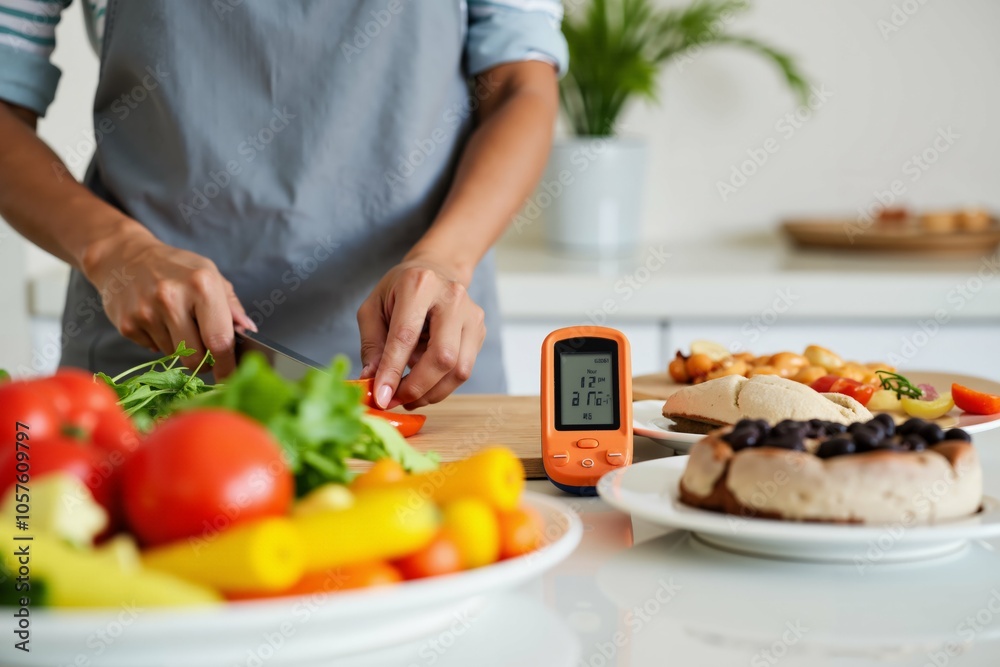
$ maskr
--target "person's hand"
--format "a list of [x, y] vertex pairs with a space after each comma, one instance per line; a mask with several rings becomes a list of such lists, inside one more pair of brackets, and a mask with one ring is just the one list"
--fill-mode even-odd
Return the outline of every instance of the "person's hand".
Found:
[[153, 351], [171, 354], [181, 340], [198, 352], [182, 360], [191, 369], [200, 362], [206, 350], [210, 349], [215, 359], [214, 372], [219, 379], [226, 376], [235, 369], [234, 345], [234, 325], [256, 331], [256, 327], [241, 305], [230, 282], [224, 278], [211, 260], [191, 252], [164, 244], [144, 231], [118, 239], [112, 244], [106, 244], [84, 269], [84, 273], [100, 293], [107, 316], [123, 336]]
[[[469, 378], [486, 334], [483, 311], [467, 294], [465, 284], [440, 263], [413, 258], [399, 264], [386, 274], [360, 308], [357, 315], [361, 337], [362, 378], [375, 377], [374, 396], [380, 407], [391, 408], [400, 405], [410, 409], [441, 401]], [[403, 377], [407, 364], [412, 370]]]

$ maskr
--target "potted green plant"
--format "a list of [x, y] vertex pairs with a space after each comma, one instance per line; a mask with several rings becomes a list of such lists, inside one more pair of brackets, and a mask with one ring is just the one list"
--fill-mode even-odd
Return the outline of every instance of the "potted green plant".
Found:
[[804, 101], [808, 93], [808, 83], [791, 56], [753, 38], [728, 32], [733, 16], [749, 8], [749, 0], [695, 0], [685, 7], [665, 9], [655, 8], [650, 0], [588, 0], [575, 11], [568, 11], [561, 26], [571, 54], [569, 70], [560, 85], [561, 104], [573, 136], [555, 143], [543, 183], [562, 196], [551, 195], [546, 227], [549, 244], [557, 249], [586, 255], [625, 254], [638, 247], [642, 193], [646, 159], [646, 144], [638, 139], [619, 138], [616, 132], [622, 112], [634, 99], [656, 100], [658, 74], [667, 63], [680, 57], [690, 57], [709, 45], [730, 45], [746, 49], [774, 63], [793, 92]]

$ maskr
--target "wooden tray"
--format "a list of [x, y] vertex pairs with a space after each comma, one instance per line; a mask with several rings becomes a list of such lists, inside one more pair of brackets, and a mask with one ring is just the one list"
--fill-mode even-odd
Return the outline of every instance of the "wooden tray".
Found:
[[540, 452], [540, 401], [536, 396], [477, 395], [454, 395], [439, 403], [415, 411], [427, 415], [428, 419], [420, 433], [407, 440], [416, 448], [423, 451], [432, 450], [438, 453], [443, 461], [452, 461], [465, 458], [491, 444], [499, 444], [511, 449], [523, 463], [527, 479], [545, 479]]
[[840, 219], [790, 220], [782, 223], [781, 229], [800, 247], [894, 253], [918, 253], [938, 255], [950, 255], [991, 254], [1000, 244], [1000, 226], [994, 219], [992, 228], [984, 231], [958, 231], [946, 233], [931, 233], [914, 226], [894, 227], [874, 224], [864, 229], [855, 219], [846, 218]]

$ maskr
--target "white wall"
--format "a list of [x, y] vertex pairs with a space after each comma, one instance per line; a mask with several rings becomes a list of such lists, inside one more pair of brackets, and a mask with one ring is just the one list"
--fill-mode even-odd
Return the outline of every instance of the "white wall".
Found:
[[[649, 138], [652, 150], [644, 220], [648, 237], [709, 240], [721, 232], [743, 232], [773, 227], [778, 218], [790, 214], [853, 213], [858, 206], [871, 204], [875, 189], [885, 189], [897, 177], [907, 186], [907, 201], [918, 208], [978, 203], [1000, 211], [1000, 167], [995, 160], [1000, 144], [1000, 125], [995, 121], [1000, 98], [1000, 38], [1000, 1], [988, 0], [757, 0], [752, 10], [733, 24], [733, 31], [757, 36], [797, 55], [814, 82], [833, 94], [811, 118], [788, 139], [774, 125], [797, 106], [770, 65], [751, 55], [728, 47], [704, 51], [692, 64], [670, 66], [662, 77], [662, 106], [635, 105], [624, 119], [628, 132]], [[746, 150], [760, 147], [768, 137], [774, 137], [781, 147], [749, 181], [724, 203], [715, 184], [730, 177], [732, 166], [747, 159]], [[930, 147], [939, 128], [950, 127], [961, 136], [915, 183], [902, 166], [912, 155]], [[898, 30], [883, 37], [878, 21], [890, 21], [894, 6], [915, 11]], [[686, 4], [677, 0], [657, 0], [662, 6]]]

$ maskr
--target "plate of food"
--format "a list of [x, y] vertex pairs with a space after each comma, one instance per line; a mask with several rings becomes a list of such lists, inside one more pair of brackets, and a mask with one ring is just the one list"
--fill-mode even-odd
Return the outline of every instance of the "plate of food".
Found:
[[658, 398], [635, 402], [635, 433], [669, 444], [675, 449], [686, 451], [701, 435], [718, 426], [730, 425], [743, 418], [765, 419], [774, 424], [785, 419], [817, 419], [848, 424], [884, 411], [900, 423], [910, 418], [931, 419], [943, 428], [958, 427], [972, 433], [1000, 427], [1000, 382], [954, 373], [915, 370], [899, 373], [887, 364], [847, 362], [829, 350], [812, 344], [801, 354], [786, 351], [757, 357], [749, 353], [730, 354], [723, 346], [707, 341], [694, 341], [689, 355], [678, 352], [666, 375], [637, 377], [633, 384], [634, 393]]
[[[402, 582], [391, 576], [362, 589], [349, 589], [352, 577], [378, 575], [372, 565], [335, 567], [323, 574], [329, 586], [296, 596], [159, 608], [124, 598], [119, 606], [102, 609], [59, 609], [31, 608], [31, 653], [11, 652], [3, 663], [15, 667], [70, 665], [82, 654], [93, 666], [126, 667], [149, 665], [205, 667], [226, 664], [253, 664], [252, 657], [272, 665], [310, 664], [424, 637], [455, 623], [456, 618], [474, 617], [484, 603], [483, 596], [517, 586], [555, 566], [574, 550], [582, 535], [581, 521], [561, 500], [526, 491], [521, 505], [541, 518], [545, 543], [535, 551], [469, 570]], [[92, 582], [92, 586], [114, 586], [109, 582]]]
[[[95, 377], [79, 370], [60, 370], [54, 377], [0, 382], [0, 402], [10, 448], [0, 453], [0, 518], [16, 532], [0, 540], [0, 612], [16, 619], [12, 644], [2, 663], [13, 666], [80, 664], [114, 667], [138, 665], [311, 664], [428, 635], [454, 624], [457, 614], [475, 614], [489, 593], [521, 584], [569, 556], [583, 535], [579, 518], [559, 500], [524, 492], [524, 467], [513, 452], [502, 446], [485, 447], [460, 460], [443, 463], [408, 444], [398, 424], [368, 413], [363, 383], [345, 380], [347, 367], [338, 359], [327, 372], [313, 369], [295, 383], [278, 376], [259, 356], [246, 355], [224, 385], [200, 386], [194, 374], [177, 366], [180, 351], [143, 369], [132, 379]], [[373, 463], [364, 473], [352, 474], [348, 464], [360, 458]]]
[[788, 420], [772, 427], [762, 420], [744, 420], [706, 435], [692, 447], [690, 455], [640, 463], [605, 475], [598, 484], [599, 495], [615, 508], [655, 523], [692, 532], [699, 540], [717, 548], [750, 555], [809, 561], [862, 563], [885, 563], [940, 557], [961, 551], [969, 541], [1000, 535], [1000, 501], [983, 494], [981, 465], [970, 435], [959, 429], [944, 430], [933, 422], [910, 420], [898, 427], [889, 415], [880, 416], [850, 425]]

